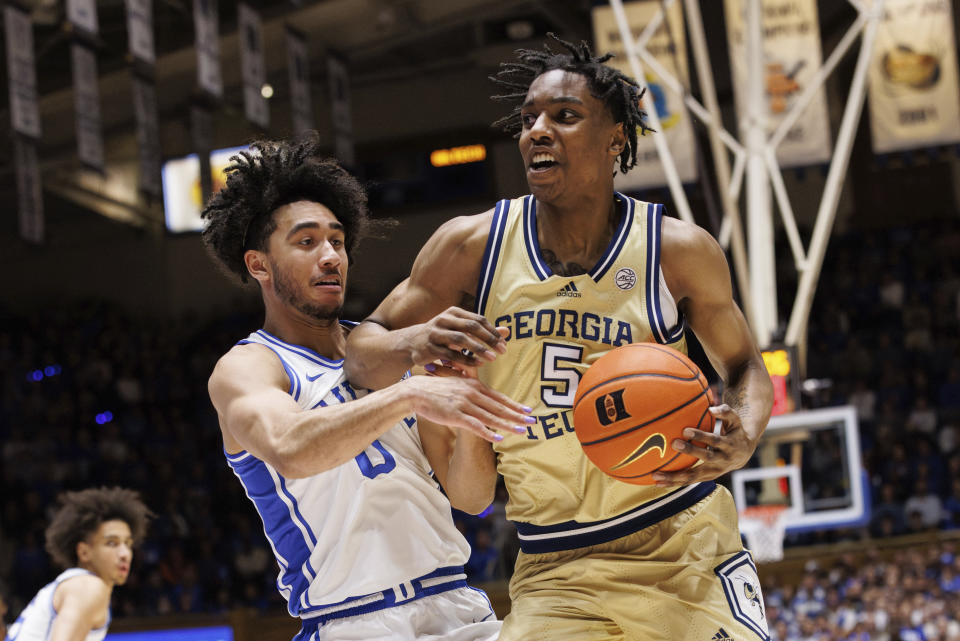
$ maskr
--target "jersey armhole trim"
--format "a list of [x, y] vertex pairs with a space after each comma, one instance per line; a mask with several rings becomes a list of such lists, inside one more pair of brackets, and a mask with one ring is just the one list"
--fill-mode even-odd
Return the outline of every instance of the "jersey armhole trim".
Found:
[[481, 265], [481, 272], [475, 299], [475, 312], [483, 315], [488, 301], [490, 290], [502, 248], [507, 216], [510, 206], [510, 200], [505, 199], [498, 202], [495, 208]]
[[275, 354], [280, 361], [287, 375], [290, 382], [290, 386], [288, 392], [298, 402], [302, 387], [299, 377], [292, 368], [281, 355], [278, 350], [269, 344], [261, 342], [245, 339], [237, 342], [238, 345], [249, 344], [257, 344], [268, 348]]

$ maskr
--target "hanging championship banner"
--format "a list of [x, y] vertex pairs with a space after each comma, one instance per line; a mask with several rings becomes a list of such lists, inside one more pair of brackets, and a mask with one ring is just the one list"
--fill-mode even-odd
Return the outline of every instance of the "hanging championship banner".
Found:
[[[762, 40], [765, 75], [764, 79], [767, 133], [772, 134], [783, 120], [810, 81], [822, 66], [821, 44], [816, 0], [762, 0]], [[825, 91], [822, 86], [778, 147], [776, 155], [781, 167], [792, 167], [827, 162], [831, 157], [832, 144], [828, 108]], [[748, 0], [725, 0], [725, 14], [735, 103], [739, 120], [746, 118], [748, 111], [748, 86], [749, 78], [746, 33], [747, 24], [746, 15]]]
[[86, 32], [87, 34], [94, 35], [98, 35], [98, 21], [95, 0], [67, 0], [66, 12], [68, 22]]
[[[615, 188], [624, 190], [662, 186], [668, 184], [652, 136], [665, 136], [682, 182], [694, 182], [697, 178], [694, 134], [690, 117], [683, 103], [683, 97], [670, 89], [643, 63], [648, 92], [643, 101], [644, 110], [656, 109], [661, 123], [661, 131], [640, 137], [638, 131], [637, 165], [626, 175], [616, 173]], [[684, 19], [679, 1], [674, 2], [667, 11], [662, 24], [646, 44], [646, 48], [654, 58], [684, 86], [689, 88], [689, 75], [686, 48]], [[633, 78], [633, 72], [625, 51], [612, 8], [608, 6], [596, 6], [592, 10], [595, 52], [599, 54], [610, 52], [616, 57], [606, 63]], [[660, 0], [643, 0], [622, 5], [633, 37], [637, 38], [662, 7]]]
[[199, 162], [201, 197], [201, 202], [205, 203], [212, 194], [212, 182], [210, 154], [213, 148], [213, 120], [211, 112], [205, 107], [198, 105], [191, 105], [191, 131], [193, 139], [193, 147], [198, 156]]
[[269, 124], [269, 108], [267, 99], [262, 92], [266, 80], [262, 36], [262, 22], [259, 14], [245, 4], [240, 4], [238, 10], [238, 38], [240, 45], [245, 114], [248, 120], [265, 129]]
[[134, 74], [132, 83], [137, 133], [138, 154], [140, 163], [139, 186], [143, 192], [153, 197], [158, 197], [162, 194], [161, 173], [161, 154], [159, 132], [159, 126], [155, 88], [152, 83]]
[[352, 127], [351, 105], [348, 74], [345, 64], [338, 58], [332, 55], [327, 57], [331, 109], [333, 125], [335, 155], [345, 166], [353, 166], [355, 158]]
[[41, 126], [37, 98], [37, 86], [33, 42], [32, 22], [29, 14], [8, 4], [4, 9], [4, 16], [7, 56], [11, 125], [13, 130], [27, 136], [37, 138], [41, 137]]
[[13, 135], [13, 147], [18, 197], [18, 216], [20, 236], [26, 241], [38, 244], [43, 243], [45, 231], [41, 184], [41, 178], [38, 163], [35, 142], [21, 136]]
[[953, 31], [953, 17], [949, 0], [886, 0], [882, 19], [877, 32], [869, 75], [868, 99], [873, 146], [876, 154], [925, 146], [952, 144], [960, 141], [960, 92], [958, 88], [957, 55]]
[[152, 0], [125, 0], [126, 10], [129, 54], [136, 59], [151, 66], [155, 64], [155, 54], [152, 11]]
[[197, 65], [198, 83], [201, 89], [218, 98], [222, 98], [223, 88], [220, 64], [220, 55], [217, 0], [194, 0], [193, 9], [195, 32], [195, 46], [197, 54]]
[[79, 43], [74, 43], [71, 47], [76, 125], [77, 148], [79, 160], [88, 166], [102, 172], [104, 168], [104, 147], [102, 135], [99, 90], [96, 58], [93, 50]]
[[314, 122], [310, 89], [308, 45], [304, 36], [288, 27], [286, 31], [286, 36], [293, 131], [295, 135], [314, 129]]

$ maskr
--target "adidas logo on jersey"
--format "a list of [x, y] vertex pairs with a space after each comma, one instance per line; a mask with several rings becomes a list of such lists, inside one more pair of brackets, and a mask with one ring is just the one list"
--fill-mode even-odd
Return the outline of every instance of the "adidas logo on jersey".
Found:
[[711, 641], [734, 641], [732, 637], [721, 627], [717, 632], [711, 639]]
[[577, 289], [574, 283], [572, 281], [559, 291], [555, 294], [559, 297], [567, 297], [578, 298], [582, 296], [582, 295]]

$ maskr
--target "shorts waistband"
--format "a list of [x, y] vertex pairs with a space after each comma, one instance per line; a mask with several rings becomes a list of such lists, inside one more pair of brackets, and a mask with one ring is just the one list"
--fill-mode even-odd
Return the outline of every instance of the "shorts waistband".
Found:
[[450, 566], [437, 569], [430, 573], [382, 591], [356, 597], [352, 597], [338, 603], [314, 607], [301, 614], [302, 623], [304, 630], [314, 629], [328, 621], [365, 614], [409, 603], [424, 597], [468, 586], [463, 566]]
[[714, 480], [685, 486], [615, 517], [601, 521], [584, 523], [573, 521], [544, 526], [521, 522], [514, 522], [518, 532], [521, 550], [526, 553], [547, 553], [575, 549], [605, 543], [631, 534], [672, 516], [692, 506], [712, 493], [717, 488]]

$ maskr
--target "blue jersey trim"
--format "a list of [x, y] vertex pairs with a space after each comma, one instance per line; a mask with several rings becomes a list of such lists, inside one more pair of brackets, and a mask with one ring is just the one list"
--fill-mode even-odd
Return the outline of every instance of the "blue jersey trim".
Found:
[[660, 262], [659, 258], [660, 244], [660, 226], [662, 211], [662, 205], [649, 205], [647, 213], [646, 294], [646, 302], [648, 319], [655, 341], [662, 344], [667, 342], [667, 332], [660, 314], [659, 297], [659, 276]]
[[524, 242], [530, 263], [540, 281], [544, 281], [548, 277], [553, 275], [552, 270], [542, 260], [537, 231], [536, 214], [536, 199], [531, 195], [523, 198], [523, 218]]
[[[333, 620], [361, 615], [413, 602], [422, 598], [460, 588], [467, 588], [463, 566], [450, 566], [439, 569], [400, 585], [382, 591], [346, 599], [337, 603], [317, 606], [308, 611], [302, 612], [304, 629], [316, 630], [320, 625]], [[351, 602], [360, 602], [361, 604], [350, 607]], [[321, 613], [310, 616], [309, 611]], [[334, 608], [333, 612], [323, 612]], [[449, 577], [448, 581], [443, 579]]]
[[493, 216], [482, 263], [482, 270], [478, 286], [475, 307], [476, 313], [483, 315], [488, 299], [490, 290], [495, 273], [503, 243], [510, 200], [501, 200], [496, 205]]
[[288, 392], [295, 400], [299, 400], [299, 398], [302, 386], [299, 377], [294, 370], [286, 361], [277, 349], [271, 345], [257, 341], [253, 341], [248, 339], [244, 339], [236, 343], [240, 345], [249, 344], [257, 344], [268, 348], [276, 355], [281, 362], [290, 382], [290, 387]]
[[316, 364], [331, 368], [342, 368], [343, 364], [343, 359], [339, 359], [335, 360], [327, 358], [308, 348], [298, 345], [288, 343], [276, 337], [262, 329], [260, 329], [255, 333], [267, 341], [302, 357]]
[[587, 523], [572, 521], [546, 526], [538, 526], [530, 523], [516, 522], [522, 552], [536, 554], [568, 550], [606, 543], [644, 529], [691, 507], [716, 490], [716, 482], [709, 481], [683, 487], [657, 499], [643, 504], [623, 514], [600, 521]]
[[621, 204], [621, 213], [619, 225], [614, 233], [610, 243], [598, 262], [590, 272], [590, 276], [597, 282], [605, 275], [616, 259], [625, 245], [634, 221], [635, 200], [617, 192], [616, 196]]
[[296, 500], [287, 491], [282, 477], [277, 473], [279, 482], [275, 481], [265, 463], [247, 451], [226, 456], [228, 463], [243, 486], [248, 497], [254, 504], [264, 525], [264, 531], [282, 571], [277, 580], [278, 590], [288, 599], [288, 611], [293, 616], [297, 616], [301, 610], [300, 597], [308, 589], [311, 578], [309, 559], [312, 549], [305, 539], [303, 532], [294, 519], [300, 521], [315, 544], [315, 539], [299, 512]]

